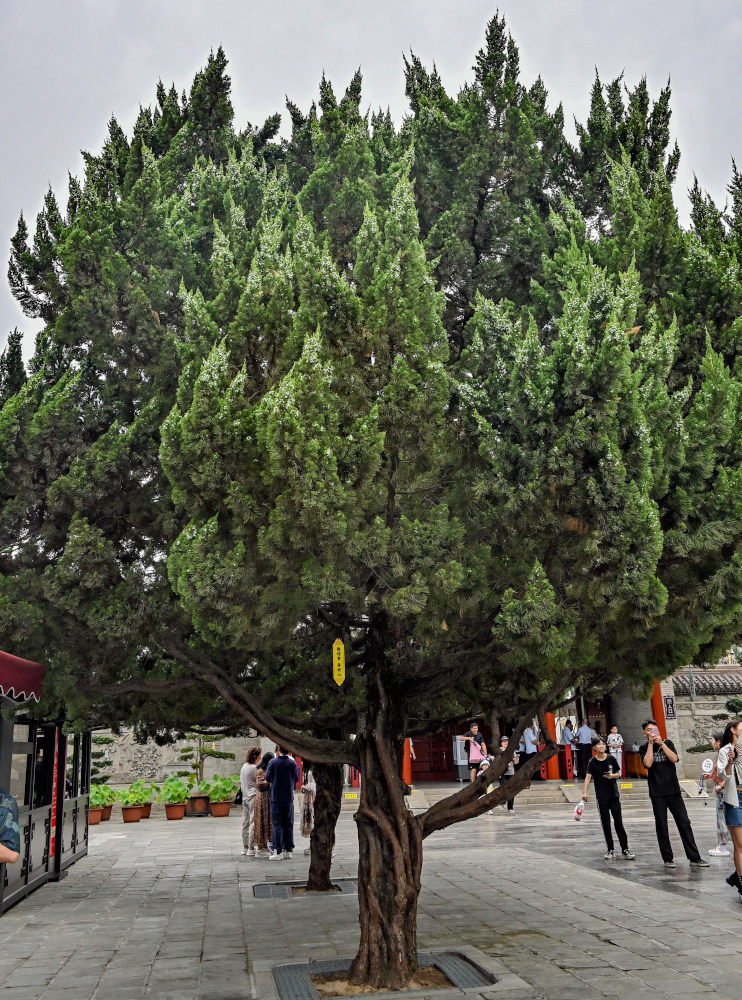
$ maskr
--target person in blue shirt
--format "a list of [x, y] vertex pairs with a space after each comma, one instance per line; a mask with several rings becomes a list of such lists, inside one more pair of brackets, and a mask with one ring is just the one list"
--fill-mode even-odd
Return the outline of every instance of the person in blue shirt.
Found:
[[593, 732], [588, 723], [588, 719], [583, 719], [576, 733], [577, 745], [577, 755], [578, 777], [584, 779], [587, 774], [587, 767], [592, 755], [592, 748]]
[[270, 785], [271, 818], [273, 831], [273, 853], [268, 860], [291, 859], [294, 848], [293, 830], [294, 818], [294, 791], [300, 777], [299, 769], [295, 761], [284, 748], [276, 746], [276, 756], [269, 763], [265, 775], [266, 780]]
[[13, 863], [17, 861], [20, 855], [20, 832], [17, 802], [11, 794], [0, 788], [0, 863]]

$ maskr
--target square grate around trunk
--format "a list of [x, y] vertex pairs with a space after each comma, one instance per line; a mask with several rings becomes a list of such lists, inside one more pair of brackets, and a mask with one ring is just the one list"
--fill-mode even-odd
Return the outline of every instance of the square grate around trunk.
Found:
[[[254, 898], [261, 899], [301, 898], [301, 896], [293, 893], [293, 888], [303, 888], [306, 884], [306, 880], [268, 883], [258, 883], [253, 886]], [[341, 893], [357, 893], [357, 878], [339, 878], [333, 880], [332, 884], [340, 889]], [[315, 895], [315, 892], [309, 892], [305, 895]], [[329, 895], [323, 891], [322, 895]]]
[[[310, 975], [344, 972], [349, 971], [351, 960], [329, 960], [315, 962], [284, 965], [274, 967], [273, 974], [281, 1000], [321, 1000], [310, 979]], [[442, 971], [451, 981], [454, 987], [464, 990], [489, 986], [497, 982], [497, 977], [486, 971], [460, 953], [454, 952], [420, 953], [418, 963], [422, 966], [433, 965]], [[428, 995], [437, 991], [428, 987], [424, 989], [418, 989], [393, 993], [396, 998], [413, 997], [423, 994]], [[451, 987], [440, 987], [441, 992]]]

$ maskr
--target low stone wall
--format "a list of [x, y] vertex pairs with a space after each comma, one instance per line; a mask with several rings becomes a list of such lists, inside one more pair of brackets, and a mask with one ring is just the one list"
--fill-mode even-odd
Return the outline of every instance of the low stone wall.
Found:
[[[112, 737], [115, 742], [105, 745], [93, 744], [93, 751], [104, 751], [104, 758], [98, 765], [102, 772], [110, 775], [108, 783], [115, 787], [127, 785], [139, 778], [158, 783], [181, 770], [187, 770], [188, 764], [177, 759], [181, 748], [193, 745], [192, 741], [184, 740], [171, 745], [159, 746], [152, 741], [142, 744], [135, 743], [132, 730], [124, 730], [118, 735], [108, 731], [97, 731], [94, 736]], [[235, 760], [207, 758], [204, 764], [204, 778], [210, 779], [217, 775], [231, 775], [239, 772], [249, 748], [255, 745], [272, 750], [274, 745], [270, 740], [262, 740], [254, 736], [223, 739], [216, 744], [216, 750], [235, 753]]]

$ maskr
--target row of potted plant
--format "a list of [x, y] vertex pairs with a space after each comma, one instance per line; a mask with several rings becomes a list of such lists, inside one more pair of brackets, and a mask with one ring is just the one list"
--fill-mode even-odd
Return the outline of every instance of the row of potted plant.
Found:
[[188, 809], [191, 815], [227, 816], [239, 785], [238, 775], [228, 776], [216, 776], [210, 780], [202, 780], [194, 790], [193, 782], [178, 776], [170, 776], [159, 786], [153, 783], [138, 779], [125, 789], [114, 790], [104, 784], [91, 785], [89, 807], [89, 825], [95, 825], [110, 818], [113, 802], [121, 802], [123, 822], [136, 822], [149, 817], [153, 798], [165, 805], [167, 819], [182, 819]]

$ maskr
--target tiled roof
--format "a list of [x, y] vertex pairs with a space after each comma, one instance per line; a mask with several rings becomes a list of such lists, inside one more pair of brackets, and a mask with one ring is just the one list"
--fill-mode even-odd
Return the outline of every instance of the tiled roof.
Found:
[[[742, 694], [742, 670], [738, 668], [726, 670], [717, 668], [712, 670], [704, 670], [698, 669], [693, 671], [696, 695], [724, 695], [729, 696]], [[691, 695], [691, 678], [689, 672], [675, 674], [672, 678], [673, 687], [675, 695]]]

